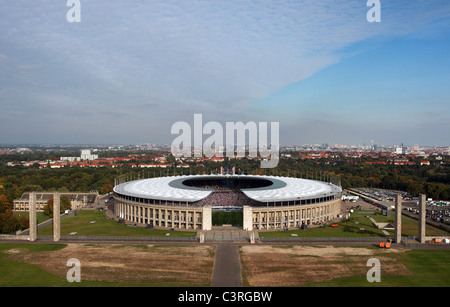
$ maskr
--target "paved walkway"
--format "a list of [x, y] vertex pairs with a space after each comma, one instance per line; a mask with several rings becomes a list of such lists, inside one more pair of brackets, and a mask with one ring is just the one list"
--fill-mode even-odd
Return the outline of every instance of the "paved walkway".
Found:
[[213, 273], [211, 287], [242, 287], [241, 268], [240, 257], [238, 248], [240, 247], [236, 244], [226, 243], [216, 244], [216, 249]]
[[249, 243], [250, 232], [243, 230], [239, 227], [222, 226], [220, 227], [213, 227], [213, 229], [205, 233], [205, 242], [211, 243], [216, 242], [216, 248], [214, 266], [212, 280], [212, 287], [242, 287], [241, 266], [239, 250], [239, 244], [233, 244], [237, 242], [241, 242]]

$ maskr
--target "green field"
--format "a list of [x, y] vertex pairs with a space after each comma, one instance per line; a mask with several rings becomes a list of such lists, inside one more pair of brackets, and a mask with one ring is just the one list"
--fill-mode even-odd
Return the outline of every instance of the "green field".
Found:
[[8, 259], [8, 254], [4, 253], [5, 250], [23, 248], [27, 249], [31, 252], [50, 251], [59, 249], [64, 247], [65, 245], [21, 244], [8, 244], [2, 243], [0, 246], [0, 270], [1, 274], [0, 281], [0, 286], [4, 287], [6, 286], [11, 287], [44, 286], [59, 286], [70, 285], [67, 281], [48, 272], [35, 265], [25, 263], [18, 261]]
[[[96, 281], [82, 279], [81, 282], [68, 282], [66, 278], [55, 275], [42, 268], [37, 265], [27, 263], [20, 261], [8, 259], [8, 250], [23, 250], [31, 255], [34, 253], [51, 252], [65, 248], [67, 244], [24, 244], [0, 243], [0, 287], [158, 287], [165, 286], [169, 287], [186, 286], [185, 284], [178, 284], [171, 281], [164, 283], [132, 283], [110, 282], [100, 280]], [[49, 261], [52, 261], [50, 256]], [[144, 244], [142, 247], [145, 248]]]
[[[37, 224], [44, 222], [49, 219], [52, 218], [46, 215], [42, 212], [37, 212], [36, 214]], [[17, 211], [19, 212], [14, 212], [14, 214], [17, 218], [23, 216], [25, 216], [27, 219], [29, 216], [29, 212], [27, 211]]]
[[[265, 232], [263, 231], [259, 233], [259, 237], [292, 237], [292, 234], [297, 234], [298, 237], [387, 237], [381, 230], [376, 228], [367, 216], [372, 217], [377, 222], [382, 223], [386, 223], [388, 222], [394, 225], [394, 216], [383, 216], [380, 211], [374, 211], [369, 214], [367, 209], [363, 211], [356, 211], [352, 213], [350, 218], [337, 223], [339, 227], [331, 227], [331, 225], [316, 227], [310, 227], [305, 230], [298, 229], [285, 231], [269, 232]], [[418, 225], [417, 221], [404, 217], [402, 219], [402, 236], [417, 236], [418, 232]], [[442, 233], [430, 227], [426, 230], [426, 236], [440, 236]], [[393, 230], [388, 230], [389, 236], [393, 236], [394, 234]], [[359, 229], [364, 227], [364, 232]]]
[[412, 273], [412, 275], [382, 275], [380, 282], [368, 283], [366, 276], [357, 276], [335, 279], [330, 281], [311, 284], [306, 285], [312, 287], [450, 287], [450, 249], [445, 250], [412, 250], [405, 253], [393, 256], [401, 263], [407, 267]]
[[[78, 215], [74, 216], [68, 216], [62, 219], [61, 220], [61, 236], [68, 236], [72, 233], [76, 232], [75, 236], [156, 236], [164, 236], [169, 232], [171, 237], [194, 237], [197, 232], [189, 231], [173, 231], [157, 229], [148, 229], [141, 227], [128, 226], [124, 224], [119, 224], [118, 222], [111, 219], [107, 219], [104, 212], [86, 210], [78, 211]], [[53, 225], [50, 225], [38, 230], [38, 235], [53, 235]]]
[[[142, 227], [135, 227], [117, 223], [117, 221], [105, 218], [105, 213], [96, 211], [86, 210], [78, 211], [78, 216], [70, 216], [66, 217], [61, 220], [61, 236], [69, 236], [73, 232], [77, 236], [164, 236], [169, 232], [171, 237], [194, 237], [197, 231], [173, 231], [158, 229], [146, 229]], [[395, 232], [388, 230], [389, 235], [385, 235], [381, 230], [377, 229], [369, 219], [368, 215], [378, 222], [388, 222], [394, 225], [394, 216], [384, 216], [378, 211], [374, 211], [370, 213], [366, 210], [361, 212], [355, 211], [349, 219], [338, 222], [339, 227], [331, 227], [331, 225], [316, 227], [310, 227], [306, 230], [297, 229], [285, 231], [266, 232], [264, 231], [259, 232], [259, 237], [291, 237], [294, 233], [299, 237], [379, 237], [393, 236]], [[219, 212], [213, 215], [213, 221], [218, 225], [225, 223], [236, 225], [242, 225], [242, 216], [234, 216], [232, 212]], [[418, 230], [418, 222], [407, 217], [402, 217], [402, 236], [417, 236]], [[426, 236], [438, 236], [443, 235], [442, 230], [434, 229], [427, 225]], [[53, 235], [53, 224], [38, 230], [38, 235]], [[39, 224], [49, 218], [44, 214], [39, 212], [37, 216]], [[26, 216], [27, 213], [20, 213]]]
[[240, 228], [243, 224], [243, 215], [242, 211], [213, 211], [212, 214], [212, 224], [215, 226], [220, 226], [224, 224], [230, 224], [234, 226], [240, 226]]
[[[375, 287], [379, 286], [384, 287], [450, 287], [450, 250], [446, 250], [413, 250], [403, 253], [394, 254], [389, 257], [394, 257], [411, 271], [412, 275], [381, 275], [381, 283], [368, 283], [365, 276], [355, 276], [343, 278], [339, 278], [324, 282], [309, 284], [304, 285], [308, 287]], [[65, 244], [18, 244], [0, 243], [0, 287], [110, 287], [117, 286], [121, 287], [134, 286], [178, 286], [172, 283], [146, 284], [141, 284], [113, 283], [100, 280], [98, 281], [87, 281], [83, 280], [79, 283], [69, 283], [65, 278], [52, 274], [36, 265], [9, 259], [10, 255], [8, 252], [15, 250], [25, 250], [32, 257], [33, 253], [49, 252], [48, 261], [52, 261], [51, 254], [65, 247]]]

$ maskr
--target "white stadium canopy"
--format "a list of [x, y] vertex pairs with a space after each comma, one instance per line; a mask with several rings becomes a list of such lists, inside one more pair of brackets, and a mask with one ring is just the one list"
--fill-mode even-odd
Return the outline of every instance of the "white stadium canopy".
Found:
[[314, 180], [286, 177], [269, 176], [247, 175], [190, 175], [186, 176], [180, 176], [164, 177], [136, 180], [120, 184], [114, 187], [114, 192], [123, 195], [134, 197], [152, 199], [157, 199], [170, 201], [191, 202], [199, 201], [205, 198], [215, 190], [188, 186], [183, 184], [183, 182], [190, 179], [230, 179], [239, 178], [267, 180], [272, 182], [271, 186], [257, 188], [241, 189], [246, 196], [258, 202], [270, 202], [300, 200], [331, 196], [341, 192], [341, 188], [333, 184]]

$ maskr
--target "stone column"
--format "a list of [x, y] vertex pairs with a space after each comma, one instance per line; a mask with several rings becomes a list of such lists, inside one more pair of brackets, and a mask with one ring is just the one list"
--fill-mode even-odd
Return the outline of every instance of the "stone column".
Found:
[[255, 242], [255, 235], [253, 231], [250, 233], [250, 237], [249, 240], [251, 244], [254, 244]]
[[175, 222], [174, 215], [175, 217], [174, 211], [172, 208], [171, 213], [171, 227], [174, 228], [175, 228]]
[[59, 193], [54, 193], [53, 196], [53, 241], [58, 242], [60, 239], [60, 204], [61, 194]]
[[158, 214], [158, 221], [157, 225], [161, 227], [163, 226], [163, 209], [158, 208], [157, 210]]
[[419, 197], [419, 226], [418, 235], [420, 243], [425, 243], [426, 229], [426, 195], [422, 194]]
[[394, 237], [395, 243], [400, 243], [401, 241], [401, 220], [402, 216], [401, 212], [402, 208], [402, 203], [401, 194], [396, 194], [395, 201], [395, 239]]
[[37, 237], [37, 227], [36, 206], [36, 192], [30, 192], [29, 195], [29, 240], [31, 241], [35, 241]]
[[[211, 207], [207, 206], [204, 206], [202, 209], [202, 230], [211, 230], [212, 228], [212, 211]], [[181, 215], [181, 212], [180, 213]]]
[[253, 218], [252, 207], [248, 206], [244, 206], [243, 209], [243, 229], [247, 231], [252, 231], [253, 229]]

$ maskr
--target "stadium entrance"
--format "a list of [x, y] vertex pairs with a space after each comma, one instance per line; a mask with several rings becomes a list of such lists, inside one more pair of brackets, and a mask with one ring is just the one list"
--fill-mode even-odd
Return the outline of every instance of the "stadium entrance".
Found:
[[237, 209], [231, 208], [226, 208], [214, 209], [213, 207], [212, 214], [212, 225], [214, 226], [218, 226], [229, 225], [237, 227], [242, 227], [243, 225], [243, 213], [242, 208]]
[[272, 185], [271, 181], [263, 179], [232, 177], [230, 178], [194, 178], [183, 181], [184, 185], [195, 188], [210, 189], [212, 192], [204, 199], [198, 202], [197, 206], [210, 206], [212, 209], [211, 220], [211, 226], [225, 226], [243, 227], [243, 206], [249, 206], [254, 205], [255, 201], [247, 197], [240, 189], [253, 188], [260, 188]]

